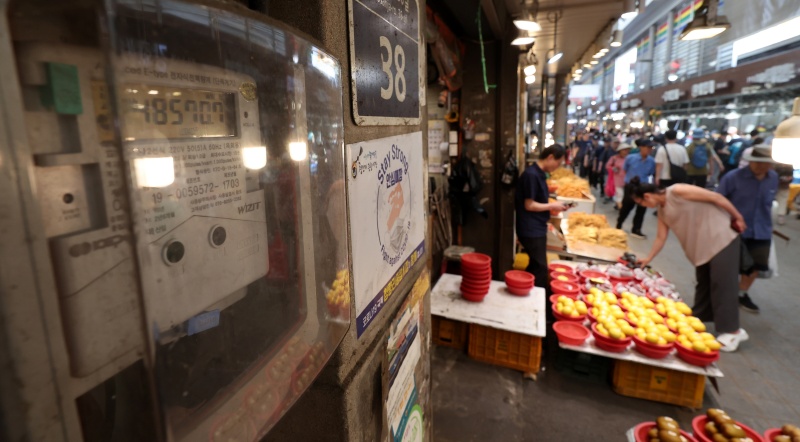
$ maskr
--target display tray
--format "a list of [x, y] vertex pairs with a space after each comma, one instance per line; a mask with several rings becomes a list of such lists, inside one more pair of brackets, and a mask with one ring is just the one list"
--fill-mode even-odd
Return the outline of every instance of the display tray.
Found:
[[641, 354], [634, 349], [634, 344], [632, 344], [624, 351], [620, 353], [615, 353], [606, 351], [599, 348], [594, 344], [594, 337], [590, 336], [583, 344], [579, 346], [559, 344], [560, 348], [591, 354], [603, 356], [614, 359], [635, 362], [647, 365], [711, 377], [724, 377], [722, 372], [718, 367], [716, 362], [706, 367], [700, 367], [688, 364], [678, 358], [675, 352], [674, 352], [662, 359], [652, 359]]
[[463, 299], [460, 292], [461, 276], [443, 273], [431, 292], [431, 314], [454, 320], [532, 336], [544, 337], [546, 324], [545, 311], [545, 290], [535, 286], [529, 296], [518, 296], [508, 293], [504, 282], [497, 281], [491, 281], [488, 293], [482, 302], [470, 302]]

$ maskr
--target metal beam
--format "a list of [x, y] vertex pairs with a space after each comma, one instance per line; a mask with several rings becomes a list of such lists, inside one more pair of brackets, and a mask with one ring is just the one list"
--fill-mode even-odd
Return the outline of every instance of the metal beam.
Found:
[[624, 0], [616, 0], [612, 1], [606, 0], [596, 0], [594, 1], [587, 1], [575, 3], [563, 4], [552, 4], [538, 7], [538, 12], [563, 11], [582, 8], [603, 7], [607, 7], [612, 5], [621, 4]]
[[494, 5], [493, 0], [481, 0], [481, 4], [483, 11], [486, 16], [489, 23], [491, 29], [496, 39], [503, 39], [503, 32], [497, 12], [497, 11]]

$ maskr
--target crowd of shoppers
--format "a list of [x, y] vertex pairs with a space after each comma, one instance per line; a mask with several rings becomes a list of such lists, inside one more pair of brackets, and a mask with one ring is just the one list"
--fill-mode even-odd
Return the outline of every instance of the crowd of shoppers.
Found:
[[696, 268], [695, 314], [704, 321], [714, 322], [723, 351], [735, 351], [749, 336], [739, 325], [739, 307], [755, 314], [760, 310], [748, 293], [757, 277], [769, 274], [772, 227], [771, 211], [779, 183], [769, 145], [764, 143], [765, 137], [761, 131], [753, 131], [742, 139], [734, 127], [724, 133], [697, 128], [680, 141], [676, 130], [655, 134], [601, 132], [592, 128], [580, 133], [568, 150], [556, 145], [542, 151], [539, 161], [525, 171], [517, 189], [517, 229], [520, 240], [531, 256], [529, 271], [546, 280], [544, 251], [546, 246], [546, 224], [550, 211], [556, 213], [567, 209], [562, 203], [547, 203], [545, 176], [566, 158], [580, 177], [587, 178], [606, 204], [612, 202], [619, 212], [616, 227], [621, 229], [630, 213], [634, 212], [631, 236], [644, 239], [643, 226], [647, 208], [657, 209], [658, 227], [651, 253], [640, 262], [645, 266], [660, 252], [670, 231], [676, 235], [688, 259]]

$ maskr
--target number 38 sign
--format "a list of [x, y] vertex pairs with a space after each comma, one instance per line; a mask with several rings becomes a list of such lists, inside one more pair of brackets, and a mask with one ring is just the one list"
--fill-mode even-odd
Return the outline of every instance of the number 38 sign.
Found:
[[351, 80], [354, 118], [357, 125], [417, 125], [420, 120], [420, 56], [421, 48], [418, 0], [349, 0]]

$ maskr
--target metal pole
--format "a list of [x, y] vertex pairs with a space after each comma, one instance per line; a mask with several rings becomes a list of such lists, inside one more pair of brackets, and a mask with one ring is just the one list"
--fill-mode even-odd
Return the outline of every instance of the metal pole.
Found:
[[548, 107], [548, 85], [549, 77], [543, 74], [541, 78], [541, 99], [539, 116], [540, 122], [538, 133], [538, 144], [539, 154], [544, 149], [546, 126], [546, 122]]

